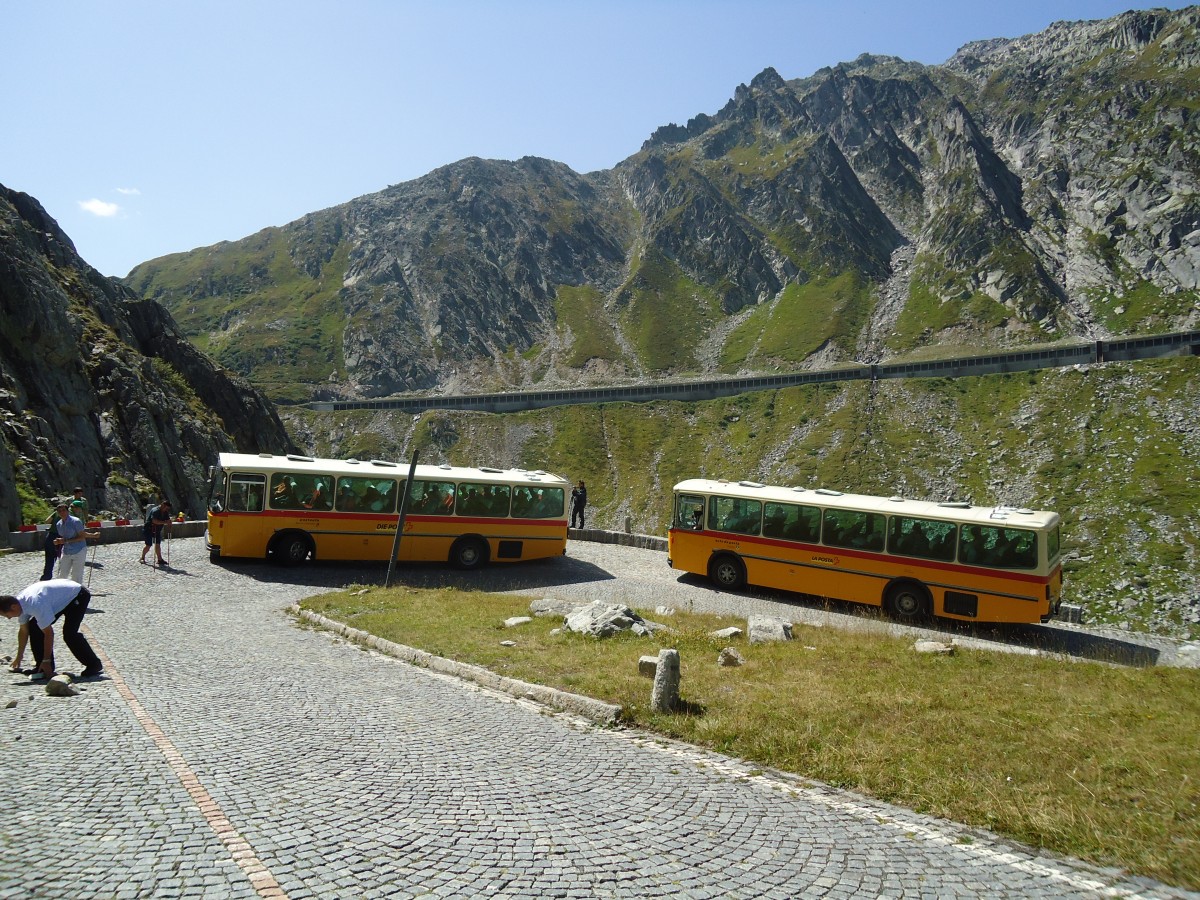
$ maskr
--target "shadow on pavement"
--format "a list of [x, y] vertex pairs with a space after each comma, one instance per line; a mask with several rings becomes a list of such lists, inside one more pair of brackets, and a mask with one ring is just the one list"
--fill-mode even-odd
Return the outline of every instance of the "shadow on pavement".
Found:
[[[458, 589], [501, 592], [510, 591], [531, 591], [563, 585], [583, 584], [612, 580], [614, 576], [599, 566], [569, 557], [555, 558], [505, 564], [491, 564], [477, 571], [459, 571], [444, 563], [399, 563], [392, 570], [391, 586], [432, 588], [451, 587]], [[262, 582], [340, 589], [353, 584], [382, 585], [387, 578], [387, 562], [311, 562], [292, 568], [279, 567], [264, 562], [221, 559], [214, 564]]]

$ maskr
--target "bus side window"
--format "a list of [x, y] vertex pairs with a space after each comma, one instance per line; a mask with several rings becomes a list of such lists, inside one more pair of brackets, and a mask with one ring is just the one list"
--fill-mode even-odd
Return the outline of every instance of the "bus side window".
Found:
[[536, 495], [537, 499], [537, 504], [534, 510], [530, 513], [531, 517], [540, 518], [554, 518], [563, 516], [565, 509], [565, 489], [558, 487], [547, 487], [538, 490]]
[[716, 527], [723, 531], [742, 534], [759, 534], [762, 511], [762, 502], [754, 500], [720, 497], [715, 497], [710, 499], [709, 519], [710, 527]]
[[820, 524], [820, 512], [819, 508], [780, 503], [766, 502], [764, 508], [762, 532], [764, 536], [795, 541], [816, 542], [819, 536]]
[[1037, 567], [1037, 546], [1036, 533], [1023, 529], [1012, 529], [989, 526], [963, 526], [959, 557], [960, 561], [999, 568], [1012, 569]]
[[265, 490], [265, 477], [257, 475], [235, 475], [230, 479], [229, 498], [229, 511], [260, 512], [263, 507], [262, 502]]
[[508, 515], [510, 502], [510, 486], [506, 485], [459, 483], [457, 490], [458, 495], [457, 506], [459, 514], [493, 517], [503, 517]]
[[1022, 529], [1000, 529], [995, 550], [996, 558], [995, 565], [1006, 568], [1035, 568], [1037, 559], [1036, 548], [1036, 534]]
[[296, 479], [290, 475], [277, 473], [272, 480], [270, 505], [277, 509], [295, 509], [300, 507], [300, 499], [297, 493], [297, 486]]
[[888, 552], [901, 555], [945, 561], [952, 561], [954, 554], [955, 525], [943, 521], [919, 519], [902, 516], [892, 516], [889, 521]]
[[880, 551], [884, 548], [885, 528], [885, 515], [874, 513], [869, 513], [851, 510], [827, 509], [824, 518], [823, 542], [832, 546], [866, 549], [872, 551]]

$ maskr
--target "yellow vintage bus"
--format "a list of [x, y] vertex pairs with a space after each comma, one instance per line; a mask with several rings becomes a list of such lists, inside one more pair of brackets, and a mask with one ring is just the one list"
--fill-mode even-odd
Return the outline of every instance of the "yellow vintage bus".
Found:
[[[267, 558], [285, 565], [297, 565], [310, 558], [324, 560], [388, 560], [393, 550], [399, 513], [398, 499], [405, 490], [409, 465], [382, 460], [338, 460], [289, 455], [222, 453], [212, 469], [206, 542], [212, 560], [224, 557]], [[473, 569], [490, 561], [509, 562], [563, 555], [567, 536], [566, 499], [570, 485], [564, 478], [541, 471], [418, 465], [413, 478], [398, 561], [448, 561], [461, 569]]]
[[900, 621], [917, 621], [931, 616], [970, 621], [1002, 623], [1043, 623], [1057, 613], [1061, 595], [1062, 569], [1059, 514], [1023, 508], [987, 507], [843, 493], [834, 490], [771, 486], [755, 482], [694, 479], [675, 484], [673, 516], [669, 530], [669, 566], [708, 577], [722, 588], [734, 590], [749, 584], [880, 606]]

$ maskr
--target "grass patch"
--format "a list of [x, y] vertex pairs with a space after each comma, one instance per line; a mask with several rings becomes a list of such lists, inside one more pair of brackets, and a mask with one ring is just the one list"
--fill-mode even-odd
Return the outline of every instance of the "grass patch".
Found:
[[50, 515], [55, 511], [51, 504], [37, 494], [32, 484], [20, 479], [22, 466], [16, 466], [15, 471], [18, 479], [15, 483], [16, 491], [20, 502], [21, 516], [21, 524], [38, 524], [46, 522]]
[[555, 307], [556, 319], [560, 326], [566, 326], [572, 333], [574, 341], [564, 361], [569, 366], [582, 367], [591, 359], [619, 360], [621, 355], [612, 327], [604, 313], [604, 295], [592, 285], [577, 286], [559, 285], [556, 292]]
[[833, 278], [822, 278], [806, 284], [789, 283], [776, 302], [758, 307], [730, 336], [722, 352], [722, 367], [728, 372], [751, 359], [773, 359], [794, 363], [802, 362], [829, 340], [846, 350], [851, 349], [869, 309], [870, 288], [858, 273], [847, 272]]
[[[378, 636], [513, 677], [619, 704], [628, 720], [639, 727], [970, 825], [985, 827], [1026, 843], [1194, 889], [1200, 887], [1200, 747], [1194, 737], [1200, 714], [1200, 670], [1134, 669], [965, 650], [949, 658], [914, 654], [909, 640], [801, 628], [798, 641], [750, 646], [735, 640], [747, 663], [741, 668], [718, 668], [715, 655], [727, 642], [710, 639], [709, 632], [744, 620], [680, 612], [668, 620], [673, 632], [650, 640], [627, 635], [603, 641], [567, 633], [551, 634], [561, 620], [546, 616], [518, 629], [504, 629], [503, 619], [528, 612], [529, 598], [453, 591], [399, 588], [341, 592], [303, 601], [307, 608]], [[690, 713], [663, 716], [649, 711], [650, 681], [637, 675], [637, 657], [671, 645], [681, 652], [682, 694]]]
[[1200, 301], [1200, 291], [1183, 291], [1173, 294], [1164, 294], [1160, 288], [1145, 280], [1136, 279], [1119, 294], [1111, 293], [1097, 294], [1092, 297], [1092, 307], [1098, 318], [1108, 327], [1118, 333], [1146, 333], [1165, 332], [1177, 329], [1188, 314]]
[[888, 343], [894, 351], [901, 352], [913, 349], [929, 342], [930, 338], [949, 328], [964, 324], [985, 330], [1001, 326], [1011, 313], [1005, 306], [981, 292], [970, 292], [957, 274], [951, 272], [928, 256], [921, 256], [914, 265], [908, 301], [903, 308]]
[[348, 321], [339, 299], [350, 248], [342, 238], [341, 224], [335, 215], [317, 214], [309, 227], [295, 224], [282, 228], [268, 228], [235, 243], [224, 242], [198, 251], [165, 257], [139, 265], [125, 281], [140, 293], [165, 304], [189, 338], [216, 361], [259, 385], [282, 402], [293, 400], [293, 385], [306, 385], [309, 400], [313, 384], [321, 384], [342, 368], [341, 337]]
[[712, 327], [721, 320], [720, 288], [708, 288], [687, 277], [676, 264], [652, 247], [642, 256], [634, 274], [617, 300], [624, 306], [621, 317], [626, 330], [646, 368], [658, 372], [696, 369], [695, 349], [703, 343]]

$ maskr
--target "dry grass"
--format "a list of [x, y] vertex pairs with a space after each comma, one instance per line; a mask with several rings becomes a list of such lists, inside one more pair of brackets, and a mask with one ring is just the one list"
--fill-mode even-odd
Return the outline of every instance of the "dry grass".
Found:
[[[1200, 888], [1200, 670], [1134, 669], [960, 649], [951, 657], [915, 654], [909, 641], [798, 627], [794, 642], [748, 646], [742, 637], [732, 642], [747, 660], [741, 668], [719, 668], [715, 657], [725, 642], [709, 638], [709, 632], [743, 620], [682, 612], [666, 620], [674, 632], [654, 638], [624, 636], [602, 640], [551, 631], [562, 623], [556, 618], [541, 618], [515, 629], [502, 628], [505, 617], [527, 614], [529, 599], [510, 595], [403, 589], [341, 592], [306, 601], [305, 607], [385, 638], [515, 677], [621, 704], [629, 722], [643, 728], [918, 810], [992, 830], [1030, 844], [1194, 889]], [[685, 715], [654, 715], [649, 711], [650, 682], [637, 674], [637, 657], [671, 646], [680, 650]]]

